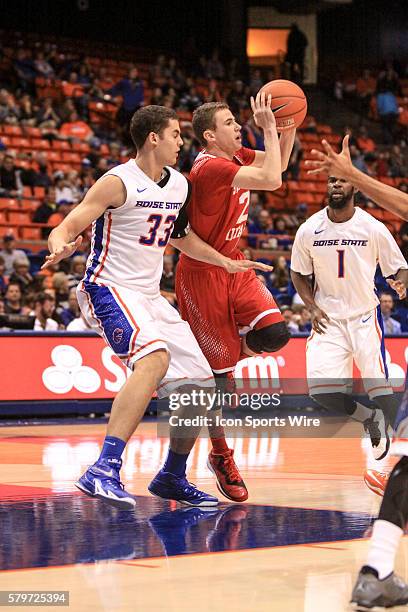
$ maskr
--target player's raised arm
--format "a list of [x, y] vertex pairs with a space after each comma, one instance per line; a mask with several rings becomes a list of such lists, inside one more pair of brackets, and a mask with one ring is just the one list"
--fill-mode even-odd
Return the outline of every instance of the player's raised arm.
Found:
[[265, 93], [258, 93], [255, 100], [251, 97], [251, 105], [254, 115], [255, 122], [264, 132], [265, 153], [262, 166], [251, 165], [241, 167], [236, 174], [233, 181], [232, 186], [237, 188], [248, 189], [277, 190], [282, 184], [281, 173], [281, 153], [275, 118], [271, 108], [271, 95], [266, 99]]
[[347, 134], [343, 140], [342, 151], [337, 155], [329, 144], [324, 139], [322, 142], [325, 152], [314, 150], [310, 151], [317, 159], [313, 159], [306, 160], [306, 164], [310, 169], [308, 174], [316, 174], [321, 172], [325, 172], [330, 176], [334, 176], [348, 180], [358, 189], [380, 206], [406, 220], [408, 220], [408, 194], [388, 185], [384, 184], [360, 171], [352, 165], [348, 143], [349, 137]]
[[[281, 172], [285, 172], [288, 166], [295, 140], [296, 134], [296, 129], [292, 128], [293, 129], [287, 129], [281, 132], [279, 139], [279, 143], [281, 155]], [[255, 158], [251, 166], [258, 167], [262, 167], [264, 162], [265, 156], [265, 151], [255, 150]]]
[[96, 219], [100, 217], [108, 207], [117, 207], [123, 204], [126, 199], [126, 193], [125, 188], [122, 182], [118, 177], [112, 176], [107, 176], [96, 182], [90, 189], [80, 204], [73, 210], [66, 217], [50, 234], [48, 241], [48, 246], [50, 253], [45, 259], [42, 269], [56, 263], [65, 258], [70, 256], [80, 245], [83, 239], [79, 235]]

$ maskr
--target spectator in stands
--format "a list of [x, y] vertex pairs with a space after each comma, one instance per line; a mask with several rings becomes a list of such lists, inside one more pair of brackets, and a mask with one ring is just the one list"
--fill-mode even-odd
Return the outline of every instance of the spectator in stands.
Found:
[[[51, 186], [46, 190], [46, 194], [42, 202], [39, 206], [35, 211], [33, 217], [33, 222], [38, 223], [47, 223], [52, 214], [56, 211], [57, 207], [56, 200], [56, 192], [55, 187]], [[49, 228], [42, 228], [42, 237], [47, 238], [49, 234]]]
[[390, 91], [385, 91], [383, 92], [377, 93], [376, 99], [378, 116], [379, 116], [382, 126], [382, 130], [383, 142], [386, 144], [392, 144], [394, 140], [399, 112], [397, 100], [394, 94]]
[[0, 254], [0, 296], [3, 296], [6, 290], [7, 286], [7, 279], [5, 275], [5, 262], [4, 258]]
[[390, 157], [390, 177], [407, 177], [407, 169], [404, 155], [401, 151], [401, 149], [398, 145], [394, 145], [391, 152]]
[[211, 79], [208, 84], [208, 86], [204, 101], [205, 102], [218, 102], [222, 101], [222, 96], [220, 91], [219, 90], [218, 82], [214, 79]]
[[34, 81], [36, 76], [36, 72], [32, 58], [32, 53], [30, 49], [19, 48], [17, 51], [13, 64], [16, 76], [22, 89], [27, 93], [34, 94]]
[[272, 288], [278, 289], [282, 293], [287, 291], [290, 276], [289, 275], [289, 270], [286, 258], [283, 256], [279, 256], [273, 263], [274, 268], [272, 273], [270, 274], [269, 281]]
[[232, 113], [239, 118], [241, 110], [248, 107], [248, 103], [245, 98], [245, 94], [244, 83], [240, 80], [236, 80], [233, 84], [233, 86], [227, 97], [226, 101], [229, 106]]
[[183, 142], [179, 155], [177, 165], [180, 172], [189, 172], [200, 150], [200, 148], [194, 136], [191, 122], [181, 122], [181, 135]]
[[15, 249], [15, 238], [13, 234], [6, 234], [3, 238], [3, 248], [0, 252], [5, 264], [5, 275], [10, 276], [14, 270], [14, 261], [18, 258], [24, 257], [26, 256], [24, 251], [20, 249]]
[[46, 122], [53, 121], [57, 127], [61, 121], [61, 119], [57, 112], [54, 108], [52, 98], [47, 97], [43, 99], [40, 103], [40, 107], [37, 112], [36, 119], [38, 127], [42, 128], [45, 121]]
[[392, 295], [388, 293], [380, 293], [380, 305], [383, 321], [385, 335], [401, 335], [401, 324], [395, 319], [391, 315], [394, 309], [394, 301]]
[[376, 167], [376, 171], [377, 175], [381, 177], [384, 176], [388, 176], [389, 174], [389, 152], [387, 151], [382, 151], [378, 153], [377, 160], [375, 165]]
[[348, 126], [345, 126], [343, 133], [341, 137], [342, 141], [347, 134], [349, 137], [349, 146], [353, 145], [357, 147], [358, 147], [358, 143], [356, 137], [354, 136], [354, 132], [352, 128]]
[[59, 133], [61, 140], [69, 140], [72, 142], [84, 141], [88, 141], [92, 138], [94, 134], [92, 130], [88, 124], [84, 121], [80, 119], [77, 112], [73, 111], [70, 115], [68, 121], [62, 124]]
[[249, 88], [250, 86], [250, 94], [255, 97], [258, 92], [262, 87], [264, 83], [263, 78], [262, 80], [261, 70], [259, 69], [254, 69], [251, 76], [250, 81]]
[[[109, 148], [109, 152], [107, 160], [107, 164], [108, 168], [109, 169], [120, 164], [121, 164], [121, 157], [120, 153], [121, 151], [121, 147], [119, 143], [115, 142], [111, 142], [108, 146]], [[95, 166], [98, 164], [94, 164]]]
[[77, 298], [76, 289], [75, 287], [69, 291], [68, 300], [68, 306], [60, 312], [60, 316], [61, 320], [66, 328], [72, 321], [80, 316], [80, 311]]
[[256, 235], [272, 235], [276, 234], [272, 218], [270, 213], [268, 210], [262, 209], [259, 213], [254, 223], [250, 224], [248, 228], [248, 243], [251, 248], [276, 248], [278, 244], [278, 240], [275, 238], [262, 238], [264, 237], [257, 238]]
[[50, 64], [45, 58], [43, 51], [38, 51], [35, 58], [34, 63], [34, 67], [38, 75], [47, 78], [53, 78], [55, 73], [54, 74], [54, 70]]
[[203, 99], [199, 94], [196, 87], [192, 85], [188, 90], [180, 99], [180, 108], [189, 112], [192, 112], [199, 106], [203, 103]]
[[243, 146], [256, 150], [265, 150], [263, 132], [256, 124], [254, 120], [253, 115], [251, 115], [247, 122], [243, 125], [241, 135], [242, 133], [242, 142]]
[[303, 83], [304, 75], [304, 62], [306, 49], [308, 45], [308, 40], [304, 33], [301, 31], [296, 23], [292, 23], [287, 40], [287, 49], [286, 60], [290, 66], [290, 79], [296, 82]]
[[223, 79], [225, 73], [225, 69], [222, 63], [219, 58], [219, 53], [217, 49], [215, 49], [212, 54], [206, 65], [206, 78], [211, 79]]
[[359, 128], [359, 134], [357, 138], [357, 148], [365, 154], [368, 153], [372, 153], [375, 151], [376, 147], [374, 140], [368, 135], [367, 129], [364, 125]]
[[360, 112], [363, 116], [367, 117], [369, 113], [371, 99], [375, 93], [376, 89], [376, 82], [375, 78], [371, 76], [370, 70], [364, 69], [361, 77], [357, 79], [356, 84], [356, 92], [357, 98], [359, 102], [359, 108]]
[[79, 195], [76, 187], [72, 180], [68, 175], [66, 176], [63, 171], [59, 171], [54, 174], [55, 188], [55, 199], [57, 204], [66, 203], [73, 203], [77, 201]]
[[398, 75], [393, 68], [391, 63], [388, 63], [385, 69], [379, 73], [377, 81], [377, 85], [376, 89], [377, 93], [384, 93], [388, 92], [394, 94], [396, 97], [400, 92], [400, 87]]
[[350, 145], [350, 155], [353, 166], [355, 167], [362, 172], [367, 173], [368, 173], [368, 169], [366, 164], [364, 158], [358, 148], [354, 145]]
[[63, 81], [62, 86], [62, 92], [66, 98], [80, 98], [84, 96], [85, 92], [84, 88], [82, 84], [78, 82], [78, 74], [75, 72], [71, 72], [67, 81]]
[[0, 121], [6, 123], [15, 122], [18, 116], [18, 107], [12, 94], [6, 89], [2, 88], [0, 91]]
[[14, 284], [18, 284], [20, 288], [23, 295], [27, 293], [32, 288], [34, 280], [30, 272], [30, 262], [26, 255], [14, 259], [13, 266], [14, 270], [9, 279], [9, 283]]
[[20, 286], [18, 283], [9, 283], [5, 295], [5, 312], [8, 314], [22, 314], [23, 309], [22, 294]]
[[139, 77], [138, 69], [134, 67], [129, 70], [127, 78], [123, 79], [117, 83], [110, 89], [106, 93], [114, 97], [118, 96], [122, 96], [122, 104], [118, 112], [117, 117], [119, 124], [127, 128], [134, 113], [137, 109], [144, 105], [144, 86]]
[[308, 308], [304, 305], [296, 308], [296, 312], [298, 313], [298, 318], [297, 320], [299, 332], [303, 332], [310, 333], [312, 329], [311, 318], [311, 314]]
[[86, 320], [83, 316], [82, 313], [79, 313], [79, 316], [74, 319], [67, 325], [66, 330], [66, 331], [71, 332], [84, 332], [91, 331], [92, 329]]
[[86, 265], [86, 258], [81, 255], [77, 255], [72, 258], [71, 263], [71, 269], [68, 275], [69, 289], [75, 288], [82, 279], [85, 273]]
[[282, 308], [281, 306], [281, 312], [286, 324], [288, 328], [291, 333], [298, 333], [299, 331], [299, 327], [294, 317], [294, 313], [291, 307], [287, 306], [283, 306]]
[[4, 157], [3, 162], [0, 168], [0, 196], [5, 197], [18, 197], [22, 195], [23, 187], [21, 180], [19, 171], [14, 164], [14, 159], [12, 155], [6, 154]]
[[98, 162], [96, 167], [93, 171], [93, 177], [95, 181], [97, 180], [106, 173], [109, 169], [107, 159], [103, 157], [101, 157]]
[[52, 317], [55, 310], [55, 301], [52, 296], [47, 293], [41, 293], [36, 296], [35, 301], [34, 311], [30, 313], [30, 314], [35, 316], [34, 327], [34, 331], [56, 331], [60, 328], [58, 324]]
[[59, 201], [56, 211], [49, 217], [48, 222], [49, 227], [51, 228], [55, 227], [60, 224], [73, 208], [73, 203], [62, 200], [60, 203]]
[[291, 230], [297, 229], [308, 217], [308, 207], [306, 203], [299, 203], [296, 208], [295, 214], [286, 213], [281, 216], [285, 221], [286, 227]]
[[52, 287], [55, 291], [55, 298], [57, 306], [57, 310], [59, 314], [65, 309], [68, 308], [68, 299], [70, 290], [68, 276], [63, 271], [59, 271], [54, 274], [52, 280]]
[[36, 122], [37, 107], [32, 104], [32, 100], [28, 94], [26, 94], [21, 97], [19, 104], [19, 120], [21, 125], [34, 126]]

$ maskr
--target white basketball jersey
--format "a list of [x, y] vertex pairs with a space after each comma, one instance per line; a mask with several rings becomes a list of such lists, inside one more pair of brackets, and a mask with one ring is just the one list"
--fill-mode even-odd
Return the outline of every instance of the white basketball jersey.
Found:
[[111, 169], [99, 180], [103, 181], [106, 176], [114, 175], [120, 178], [125, 186], [127, 195], [125, 203], [120, 207], [107, 209], [103, 215], [93, 222], [91, 250], [88, 260], [84, 281], [110, 286], [116, 285], [139, 291], [149, 297], [159, 296], [159, 287], [163, 266], [163, 253], [172, 233], [173, 225], [188, 195], [188, 182], [184, 176], [171, 168], [167, 168], [170, 176], [166, 184], [161, 187], [151, 179], [139, 168], [134, 159], [129, 161]]
[[292, 251], [291, 268], [302, 275], [315, 274], [315, 302], [330, 317], [338, 319], [347, 319], [367, 312], [378, 305], [379, 301], [375, 293], [374, 278], [377, 264], [379, 264], [383, 275], [388, 277], [397, 273], [399, 269], [408, 269], [407, 263], [392, 235], [385, 225], [357, 206], [353, 217], [345, 223], [335, 223], [329, 220], [327, 207], [311, 216], [297, 231]]

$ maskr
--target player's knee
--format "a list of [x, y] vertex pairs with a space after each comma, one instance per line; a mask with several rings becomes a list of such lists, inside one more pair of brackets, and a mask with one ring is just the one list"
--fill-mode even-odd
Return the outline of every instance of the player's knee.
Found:
[[393, 469], [389, 477], [379, 515], [379, 519], [393, 523], [399, 527], [404, 529], [408, 519], [408, 457], [402, 457]]
[[148, 365], [149, 370], [155, 372], [159, 381], [165, 376], [168, 369], [170, 363], [170, 359], [169, 352], [164, 349], [159, 349], [146, 355], [141, 361], [144, 365]]
[[270, 352], [275, 352], [284, 347], [288, 342], [291, 336], [289, 331], [285, 322], [282, 321], [260, 329], [255, 329], [248, 332], [246, 336], [246, 343], [249, 349], [255, 353]]

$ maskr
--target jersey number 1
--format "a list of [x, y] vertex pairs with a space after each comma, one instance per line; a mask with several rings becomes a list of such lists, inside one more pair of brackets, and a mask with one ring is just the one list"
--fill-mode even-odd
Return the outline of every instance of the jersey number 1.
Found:
[[338, 256], [338, 278], [343, 278], [345, 277], [344, 258], [345, 251], [343, 250], [337, 250]]

